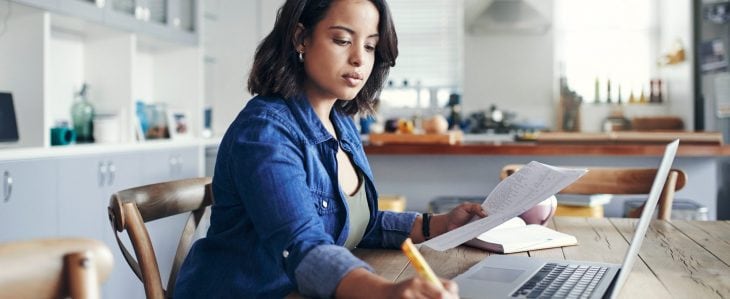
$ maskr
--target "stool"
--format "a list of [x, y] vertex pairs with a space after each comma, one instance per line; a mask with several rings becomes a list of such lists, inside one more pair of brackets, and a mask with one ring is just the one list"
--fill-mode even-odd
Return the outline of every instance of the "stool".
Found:
[[[677, 220], [699, 220], [704, 221], [709, 220], [708, 211], [707, 207], [689, 199], [675, 199], [672, 204], [671, 217], [668, 219]], [[624, 217], [629, 214], [629, 212], [642, 206], [646, 199], [627, 199], [624, 203]]]
[[555, 216], [568, 216], [583, 217], [604, 218], [604, 209], [602, 205], [592, 206], [577, 206], [558, 204], [556, 211]]
[[386, 211], [401, 212], [405, 211], [406, 201], [405, 196], [401, 195], [380, 195], [378, 199], [378, 209], [382, 211]]

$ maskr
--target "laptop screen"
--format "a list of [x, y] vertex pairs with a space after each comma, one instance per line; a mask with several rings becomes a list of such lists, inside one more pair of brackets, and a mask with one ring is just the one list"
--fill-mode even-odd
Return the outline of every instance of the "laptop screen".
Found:
[[18, 132], [13, 102], [12, 95], [9, 93], [0, 92], [0, 142], [13, 142], [18, 141], [19, 137]]
[[656, 208], [660, 196], [670, 170], [679, 145], [679, 140], [676, 140], [667, 145], [662, 159], [654, 180], [646, 203], [639, 220], [629, 248], [626, 254], [618, 276], [614, 285], [611, 298], [615, 298], [630, 273], [635, 261]]

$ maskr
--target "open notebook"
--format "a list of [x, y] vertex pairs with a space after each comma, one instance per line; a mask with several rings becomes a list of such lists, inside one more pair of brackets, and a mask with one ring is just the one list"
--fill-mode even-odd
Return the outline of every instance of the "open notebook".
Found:
[[547, 227], [537, 224], [532, 224], [528, 225], [519, 217], [515, 217], [492, 229], [465, 243], [467, 245], [500, 253], [511, 253], [565, 246], [577, 245], [577, 240], [574, 236], [556, 231]]
[[585, 174], [587, 169], [563, 168], [548, 165], [534, 161], [523, 166], [519, 171], [503, 180], [492, 190], [483, 203], [482, 207], [488, 216], [474, 221], [424, 242], [422, 244], [438, 251], [448, 250], [474, 239], [513, 218], [525, 212], [539, 203], [552, 196]]

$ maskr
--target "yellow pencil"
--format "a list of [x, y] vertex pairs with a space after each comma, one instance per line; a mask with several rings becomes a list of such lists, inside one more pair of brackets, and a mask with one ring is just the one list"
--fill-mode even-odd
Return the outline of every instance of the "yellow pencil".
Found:
[[417, 249], [410, 238], [407, 238], [402, 244], [401, 248], [412, 264], [419, 275], [429, 281], [443, 290], [443, 285], [429, 266], [423, 257]]

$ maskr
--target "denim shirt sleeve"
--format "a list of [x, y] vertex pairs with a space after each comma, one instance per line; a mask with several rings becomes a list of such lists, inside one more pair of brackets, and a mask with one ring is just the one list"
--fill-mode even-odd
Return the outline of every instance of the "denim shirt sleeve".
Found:
[[245, 194], [243, 203], [255, 229], [267, 251], [281, 259], [284, 271], [304, 296], [331, 297], [341, 279], [354, 268], [363, 267], [372, 271], [368, 265], [354, 256], [346, 248], [336, 245], [332, 237], [326, 232], [315, 207], [313, 195], [306, 182], [307, 176], [304, 163], [302, 141], [295, 135], [290, 123], [273, 113], [268, 113], [249, 117], [239, 124], [236, 139], [230, 147], [232, 160], [230, 172], [237, 178], [236, 187], [239, 194]]
[[418, 214], [414, 212], [402, 212], [378, 211], [376, 215], [374, 226], [362, 239], [358, 246], [362, 248], [399, 248], [403, 241], [408, 238], [411, 232], [413, 224]]

